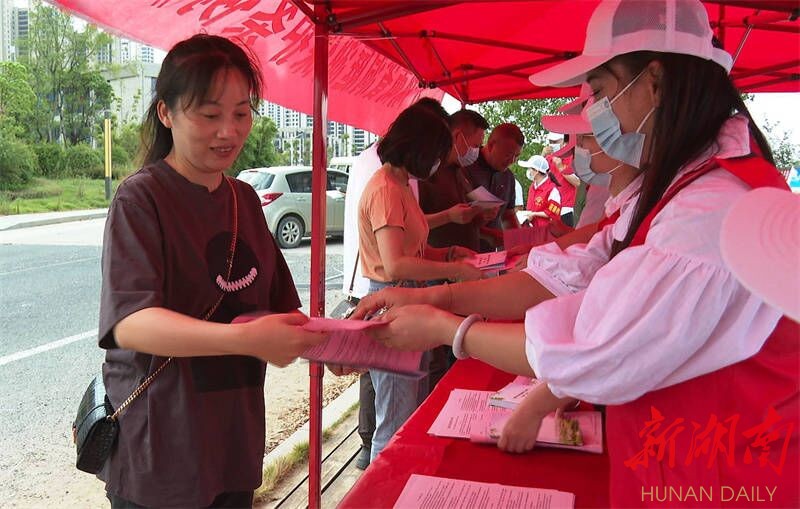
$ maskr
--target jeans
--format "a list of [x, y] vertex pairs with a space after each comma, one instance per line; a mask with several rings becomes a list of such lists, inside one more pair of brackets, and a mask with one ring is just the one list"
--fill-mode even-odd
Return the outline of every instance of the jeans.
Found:
[[[395, 374], [373, 369], [369, 372], [375, 392], [375, 431], [373, 435], [370, 460], [374, 460], [395, 433], [427, 396], [429, 391], [428, 378], [412, 379]], [[369, 293], [373, 293], [392, 284], [370, 281]], [[430, 361], [430, 352], [425, 352], [422, 357], [420, 369], [426, 372]]]

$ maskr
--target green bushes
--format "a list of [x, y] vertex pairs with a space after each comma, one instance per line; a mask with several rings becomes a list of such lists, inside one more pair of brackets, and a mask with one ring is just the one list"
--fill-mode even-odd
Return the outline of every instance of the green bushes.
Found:
[[37, 172], [38, 168], [37, 157], [33, 150], [23, 143], [14, 139], [6, 137], [0, 137], [0, 190], [13, 190], [20, 189], [29, 183]]
[[66, 175], [94, 179], [100, 179], [104, 177], [104, 167], [102, 159], [99, 153], [86, 144], [76, 144], [66, 149], [65, 154], [65, 171]]
[[56, 178], [64, 175], [64, 162], [65, 152], [61, 145], [54, 143], [42, 143], [33, 145], [32, 148], [36, 155], [38, 162], [38, 175], [50, 178]]

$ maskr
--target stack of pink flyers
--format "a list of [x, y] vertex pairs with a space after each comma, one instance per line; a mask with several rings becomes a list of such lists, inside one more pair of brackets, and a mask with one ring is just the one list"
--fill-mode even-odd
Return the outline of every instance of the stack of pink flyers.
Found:
[[[363, 369], [376, 369], [414, 378], [418, 378], [426, 374], [419, 370], [422, 352], [403, 351], [392, 349], [373, 339], [364, 332], [369, 328], [382, 326], [381, 321], [343, 320], [323, 318], [312, 318], [303, 326], [305, 330], [330, 333], [326, 341], [305, 351], [300, 357], [308, 360], [328, 364], [334, 364]], [[250, 313], [236, 318], [233, 322], [238, 323], [254, 320], [266, 313]]]

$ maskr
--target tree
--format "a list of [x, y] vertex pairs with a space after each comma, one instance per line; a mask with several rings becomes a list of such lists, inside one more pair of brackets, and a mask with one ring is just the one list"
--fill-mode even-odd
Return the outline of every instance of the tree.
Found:
[[800, 166], [800, 146], [791, 142], [791, 132], [782, 128], [780, 122], [773, 122], [765, 121], [763, 127], [763, 131], [769, 143], [773, 153], [773, 157], [777, 168], [784, 170], [794, 167]]
[[30, 85], [31, 76], [28, 70], [24, 65], [14, 62], [0, 62], [0, 134], [15, 137], [24, 137], [27, 133], [27, 127], [31, 122], [36, 101], [36, 96]]
[[103, 117], [103, 112], [109, 108], [114, 96], [112, 88], [106, 80], [96, 71], [70, 71], [65, 77], [63, 91], [63, 103], [61, 119], [61, 133], [65, 140], [71, 145], [89, 141], [92, 137], [92, 129], [98, 125]]
[[85, 126], [100, 122], [103, 110], [110, 108], [113, 97], [107, 82], [91, 64], [100, 48], [109, 46], [111, 38], [90, 24], [80, 33], [74, 29], [69, 15], [49, 6], [38, 4], [30, 11], [30, 24], [28, 36], [18, 42], [27, 56], [24, 62], [30, 71], [32, 78], [31, 85], [36, 95], [36, 103], [30, 129], [33, 139], [40, 141], [55, 141], [66, 140], [72, 143], [89, 141], [92, 129]]
[[244, 169], [259, 167], [268, 167], [278, 165], [279, 157], [274, 144], [274, 139], [277, 134], [277, 128], [272, 120], [266, 117], [259, 117], [254, 120], [253, 127], [250, 134], [245, 143], [244, 147], [229, 171], [233, 175]]

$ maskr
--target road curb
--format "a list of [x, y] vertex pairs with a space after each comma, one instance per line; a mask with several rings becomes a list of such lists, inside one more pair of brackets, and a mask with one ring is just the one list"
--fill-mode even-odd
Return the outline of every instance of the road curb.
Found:
[[80, 221], [93, 219], [104, 218], [107, 216], [107, 212], [98, 212], [96, 213], [90, 213], [82, 215], [36, 219], [21, 222], [7, 226], [0, 226], [0, 231], [4, 231], [46, 225]]

